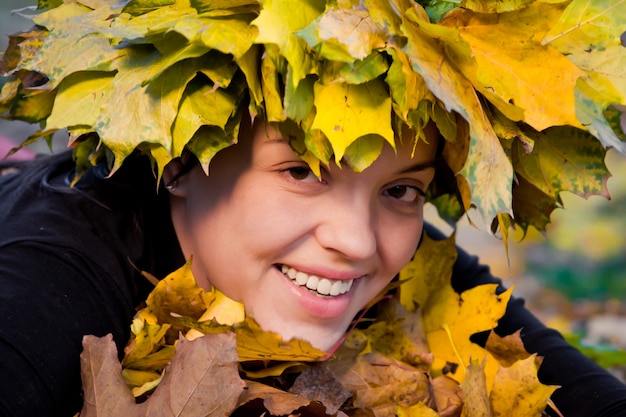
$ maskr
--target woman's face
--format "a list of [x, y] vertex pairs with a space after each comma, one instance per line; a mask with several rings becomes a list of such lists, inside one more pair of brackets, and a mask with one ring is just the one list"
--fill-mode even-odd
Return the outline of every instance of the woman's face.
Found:
[[211, 161], [209, 177], [198, 166], [181, 180], [172, 194], [172, 216], [185, 257], [193, 256], [192, 269], [199, 284], [205, 288], [213, 285], [233, 299], [243, 302], [247, 312], [265, 329], [280, 333], [286, 341], [294, 337], [310, 341], [316, 347], [327, 350], [339, 340], [356, 314], [386, 286], [413, 255], [419, 241], [422, 229], [423, 194], [434, 175], [432, 164], [435, 151], [434, 138], [430, 146], [421, 141], [414, 150], [412, 143], [398, 145], [397, 155], [387, 143], [381, 155], [369, 168], [360, 173], [333, 164], [322, 172], [321, 182], [316, 178], [274, 127], [257, 123], [251, 132], [243, 132], [241, 142], [222, 151]]

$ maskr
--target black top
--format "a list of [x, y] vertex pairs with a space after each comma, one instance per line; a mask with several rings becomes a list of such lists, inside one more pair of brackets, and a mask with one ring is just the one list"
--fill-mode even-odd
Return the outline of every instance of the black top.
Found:
[[[102, 336], [111, 332], [121, 353], [130, 335], [130, 324], [136, 308], [147, 296], [150, 286], [138, 271], [144, 270], [162, 278], [182, 265], [185, 261], [175, 236], [165, 193], [156, 193], [156, 183], [146, 160], [132, 158], [111, 178], [98, 166], [73, 188], [68, 187], [73, 175], [73, 163], [68, 152], [36, 160], [32, 171], [25, 164], [19, 174], [6, 173], [0, 177], [0, 416], [73, 416], [81, 407], [79, 358], [83, 334]], [[526, 349], [545, 357], [539, 372], [542, 383], [562, 386], [552, 397], [564, 416], [626, 416], [626, 387], [608, 373], [568, 345], [558, 333], [545, 327], [525, 309], [521, 299], [512, 299], [496, 331], [502, 335], [510, 334], [523, 327], [522, 336]], [[459, 249], [451, 284], [458, 292], [485, 283], [502, 283], [491, 275], [488, 267], [479, 264], [476, 258]], [[427, 225], [426, 230], [431, 237], [442, 238], [442, 233]], [[484, 342], [484, 334], [475, 336], [477, 342]]]

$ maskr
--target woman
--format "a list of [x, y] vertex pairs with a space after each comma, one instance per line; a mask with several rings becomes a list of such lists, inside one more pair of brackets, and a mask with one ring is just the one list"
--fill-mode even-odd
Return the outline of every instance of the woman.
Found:
[[[83, 334], [113, 334], [120, 351], [128, 339], [134, 308], [146, 297], [148, 287], [138, 271], [143, 269], [163, 277], [193, 256], [193, 273], [202, 287], [215, 286], [232, 298], [243, 301], [247, 311], [266, 329], [276, 331], [285, 338], [298, 337], [327, 350], [343, 335], [355, 314], [383, 288], [410, 259], [421, 237], [424, 191], [433, 179], [436, 136], [429, 144], [421, 140], [413, 153], [412, 142], [398, 143], [397, 154], [388, 146], [374, 164], [361, 173], [331, 165], [318, 180], [274, 127], [258, 121], [242, 130], [240, 142], [216, 155], [211, 164], [211, 174], [207, 177], [197, 163], [187, 172], [181, 159], [170, 163], [164, 175], [167, 192], [156, 193], [146, 158], [133, 157], [110, 179], [106, 171], [95, 168], [73, 188], [69, 186], [74, 172], [72, 159], [64, 153], [22, 165], [20, 173], [5, 174], [0, 185], [3, 233], [0, 239], [1, 296], [2, 386], [0, 401], [3, 416], [72, 415], [80, 406], [79, 356]], [[524, 309], [521, 300], [513, 300], [497, 331], [506, 335], [522, 328], [527, 350], [546, 356], [539, 373], [544, 383], [564, 385], [553, 397], [564, 415], [619, 415], [624, 409], [626, 388], [563, 341], [559, 334], [544, 327]], [[458, 291], [487, 282], [497, 282], [477, 261], [460, 251], [452, 283]], [[442, 237], [430, 227], [430, 235]], [[606, 407], [607, 414], [596, 413]]]
[[[0, 412], [10, 416], [69, 416], [81, 408], [79, 358], [82, 336], [112, 334], [121, 352], [129, 337], [129, 325], [137, 305], [144, 300], [150, 288], [139, 270], [162, 278], [192, 258], [193, 273], [202, 288], [215, 287], [244, 304], [246, 311], [264, 327], [286, 338], [303, 338], [322, 350], [332, 347], [341, 337], [356, 314], [391, 281], [412, 256], [422, 237], [424, 195], [434, 190], [435, 177], [447, 173], [434, 168], [457, 136], [456, 145], [470, 145], [462, 102], [467, 95], [435, 97], [425, 91], [422, 98], [432, 105], [410, 107], [392, 82], [411, 66], [400, 67], [398, 36], [420, 10], [411, 8], [395, 17], [404, 21], [383, 21], [391, 38], [372, 47], [375, 53], [344, 66], [347, 52], [360, 56], [362, 51], [312, 48], [301, 42], [283, 45], [274, 33], [262, 33], [241, 50], [222, 38], [241, 40], [253, 32], [251, 22], [258, 15], [257, 27], [275, 11], [245, 0], [223, 10], [203, 9], [212, 25], [194, 26], [195, 10], [180, 25], [176, 13], [189, 10], [180, 5], [155, 7], [164, 14], [160, 26], [142, 18], [144, 10], [132, 1], [124, 11], [105, 2], [94, 10], [79, 3], [64, 3], [39, 19], [51, 41], [40, 50], [41, 56], [14, 67], [20, 88], [50, 92], [54, 111], [43, 117], [52, 131], [62, 124], [70, 129], [76, 160], [64, 153], [13, 166], [0, 179], [0, 374]], [[545, 384], [563, 385], [552, 398], [564, 415], [620, 415], [626, 407], [626, 388], [538, 322], [518, 300], [512, 300], [497, 330], [506, 335], [521, 329], [526, 349], [545, 357], [539, 376]], [[484, 283], [500, 283], [473, 259], [460, 250], [451, 281], [457, 292]], [[57, 33], [72, 29], [73, 48], [103, 48], [97, 60], [65, 60], [57, 73], [52, 57], [67, 50], [66, 37]], [[360, 8], [347, 8], [343, 20], [355, 19], [372, 34]], [[202, 35], [202, 47], [181, 38], [202, 32], [198, 27], [214, 29]], [[166, 138], [139, 139], [165, 124]], [[314, 62], [294, 88], [294, 74], [306, 63]], [[301, 10], [310, 23], [325, 8]], [[444, 61], [435, 61], [433, 68], [452, 74]], [[485, 121], [466, 114], [472, 130]], [[339, 123], [327, 123], [334, 115], [351, 113]], [[88, 97], [76, 96], [74, 87], [84, 85]], [[106, 42], [80, 44], [102, 34]], [[28, 96], [16, 88], [15, 103]], [[281, 44], [285, 55], [277, 54], [273, 42]], [[193, 129], [195, 119], [202, 119], [203, 128]], [[45, 72], [49, 79], [23, 77], [32, 76]], [[437, 231], [425, 226], [429, 234], [440, 237]], [[120, 41], [119, 32], [128, 30], [128, 36]], [[121, 127], [110, 121], [113, 112]], [[326, 76], [338, 82], [322, 83]], [[75, 102], [89, 107], [85, 113]]]
[[356, 173], [347, 167], [329, 166], [318, 179], [303, 160], [299, 158], [277, 128], [257, 121], [252, 128], [243, 128], [239, 143], [222, 151], [212, 160], [207, 177], [199, 165], [173, 182], [171, 178], [182, 169], [178, 161], [168, 165], [164, 177], [170, 196], [173, 223], [185, 258], [193, 258], [192, 269], [199, 285], [207, 289], [213, 284], [231, 298], [242, 301], [251, 315], [265, 328], [279, 333], [287, 340], [293, 337], [307, 340], [320, 349], [327, 350], [341, 338], [354, 316], [385, 287], [414, 254], [422, 229], [422, 212], [427, 188], [434, 176], [434, 162], [437, 139], [434, 129], [429, 130], [429, 143], [421, 141], [415, 146], [412, 140], [397, 144], [396, 152], [387, 145], [379, 158], [362, 173]]

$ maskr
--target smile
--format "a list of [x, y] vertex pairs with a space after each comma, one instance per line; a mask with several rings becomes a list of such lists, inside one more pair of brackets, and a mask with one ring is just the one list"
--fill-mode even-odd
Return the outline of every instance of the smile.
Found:
[[314, 275], [309, 275], [286, 265], [279, 265], [281, 272], [299, 286], [308, 288], [310, 290], [314, 291], [323, 296], [336, 296], [344, 294], [348, 292], [352, 286], [354, 280], [335, 280], [323, 277], [319, 277]]

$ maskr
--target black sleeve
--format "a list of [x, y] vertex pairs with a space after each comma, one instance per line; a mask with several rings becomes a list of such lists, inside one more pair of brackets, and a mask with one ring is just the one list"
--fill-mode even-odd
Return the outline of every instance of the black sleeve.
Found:
[[120, 349], [129, 338], [129, 323], [133, 313], [128, 297], [128, 290], [120, 287], [109, 276], [110, 272], [90, 263], [81, 256], [65, 248], [50, 248], [37, 243], [22, 242], [4, 247], [0, 252], [0, 350], [0, 415], [15, 417], [73, 416], [79, 410], [82, 403], [79, 355], [82, 350], [82, 336], [88, 334], [102, 336], [111, 332]]
[[136, 304], [133, 271], [130, 259], [137, 260], [129, 245], [141, 240], [141, 236], [128, 232], [129, 228], [119, 222], [114, 211], [85, 193], [68, 187], [68, 175], [63, 165], [72, 163], [70, 156], [62, 154], [32, 162], [20, 173], [0, 177], [0, 415], [14, 417], [70, 417], [80, 410], [81, 403], [80, 357], [83, 336], [90, 334], [101, 336], [111, 333], [119, 348], [123, 348], [129, 338], [130, 326]]
[[[585, 356], [580, 351], [568, 344], [558, 332], [548, 328], [526, 309], [523, 299], [512, 297], [495, 331], [501, 336], [509, 335], [522, 328], [521, 336], [525, 347], [530, 353], [536, 353], [544, 358], [538, 373], [540, 381], [545, 384], [561, 386], [553, 394], [552, 399], [564, 417], [626, 417], [626, 386], [605, 370]], [[470, 255], [458, 247], [458, 257], [453, 269], [452, 286], [458, 293], [484, 283], [495, 283], [499, 285], [498, 292], [506, 291], [501, 281], [493, 277], [488, 267], [479, 263], [477, 257]], [[435, 239], [441, 239], [446, 237], [430, 225], [425, 225], [426, 234]], [[472, 341], [485, 346], [487, 333], [474, 335]]]

